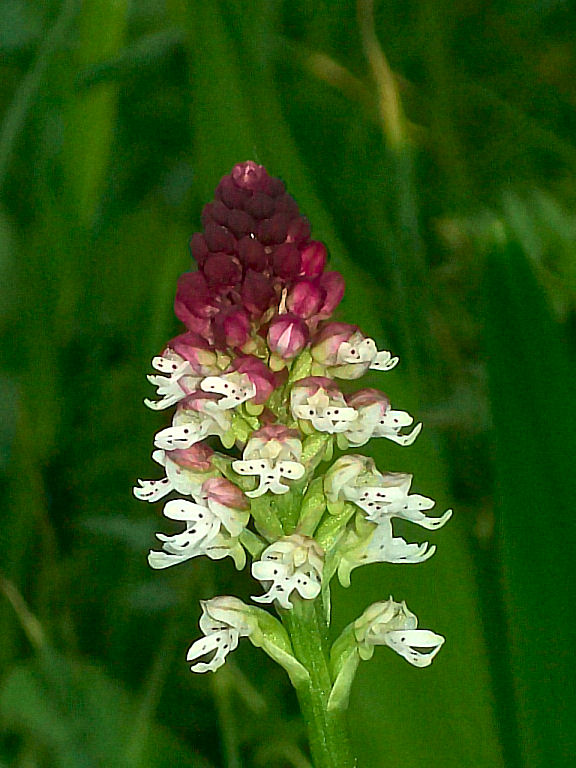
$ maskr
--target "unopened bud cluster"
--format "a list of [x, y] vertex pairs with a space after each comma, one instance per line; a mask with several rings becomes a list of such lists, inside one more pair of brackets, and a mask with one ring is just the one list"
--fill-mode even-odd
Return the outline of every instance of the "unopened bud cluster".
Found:
[[[254, 602], [274, 605], [280, 614], [293, 610], [296, 601], [329, 600], [327, 587], [334, 575], [347, 587], [354, 568], [370, 562], [420, 563], [432, 556], [436, 547], [413, 543], [394, 535], [393, 520], [400, 518], [433, 531], [450, 518], [450, 509], [438, 518], [427, 516], [435, 501], [410, 491], [412, 475], [378, 470], [371, 459], [349, 452], [332, 461], [334, 446], [345, 452], [380, 437], [402, 446], [410, 446], [422, 429], [407, 412], [394, 409], [388, 397], [376, 389], [345, 390], [340, 382], [357, 380], [369, 370], [390, 371], [399, 361], [352, 325], [330, 320], [345, 291], [341, 274], [327, 270], [325, 245], [310, 239], [310, 227], [279, 179], [270, 177], [262, 166], [247, 162], [236, 165], [217, 187], [214, 200], [202, 212], [203, 231], [192, 236], [191, 250], [198, 269], [180, 276], [174, 310], [187, 329], [171, 341], [151, 363], [156, 372], [148, 377], [158, 395], [145, 403], [155, 411], [175, 407], [171, 425], [155, 434], [153, 458], [164, 470], [164, 477], [140, 481], [134, 492], [139, 499], [154, 502], [175, 493], [164, 505], [164, 515], [180, 526], [172, 535], [157, 534], [162, 547], [149, 553], [149, 565], [159, 570], [199, 556], [230, 559], [242, 570], [250, 557], [251, 574], [262, 587]], [[192, 645], [187, 656], [194, 672], [215, 671], [244, 636], [285, 667], [295, 685], [308, 675], [294, 654], [285, 628], [271, 613], [229, 595], [203, 601], [200, 628], [205, 636]], [[387, 645], [417, 667], [429, 664], [443, 642], [443, 637], [417, 627], [417, 619], [405, 606], [390, 600], [370, 606], [332, 647], [334, 684], [330, 707], [343, 707], [358, 661], [370, 657], [376, 645]]]

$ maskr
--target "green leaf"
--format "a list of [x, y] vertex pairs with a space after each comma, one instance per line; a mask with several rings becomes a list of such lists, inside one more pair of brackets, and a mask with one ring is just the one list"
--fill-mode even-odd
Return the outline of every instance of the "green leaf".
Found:
[[497, 634], [502, 644], [508, 636], [521, 749], [525, 765], [530, 768], [571, 766], [576, 752], [576, 692], [567, 682], [573, 677], [573, 651], [576, 638], [576, 589], [573, 564], [576, 553], [576, 526], [569, 505], [576, 496], [576, 474], [573, 467], [576, 454], [576, 413], [574, 407], [574, 368], [559, 327], [555, 323], [541, 289], [519, 247], [512, 242], [495, 249], [488, 261], [485, 284], [485, 332], [496, 450], [497, 531], [507, 612], [507, 627], [499, 627]]

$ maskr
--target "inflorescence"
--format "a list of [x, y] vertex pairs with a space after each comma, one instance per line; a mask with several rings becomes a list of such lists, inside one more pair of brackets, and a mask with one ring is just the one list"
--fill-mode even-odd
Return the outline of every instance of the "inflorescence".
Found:
[[[203, 207], [203, 231], [193, 235], [190, 247], [198, 269], [180, 276], [174, 310], [187, 330], [169, 342], [152, 363], [156, 373], [147, 377], [157, 390], [157, 399], [144, 401], [154, 411], [175, 407], [172, 424], [155, 435], [153, 458], [164, 470], [164, 478], [138, 481], [134, 496], [153, 503], [174, 492], [178, 495], [164, 505], [164, 515], [184, 527], [174, 535], [157, 534], [162, 547], [149, 553], [151, 568], [161, 569], [204, 555], [216, 560], [230, 556], [239, 570], [251, 559], [251, 572], [264, 593], [253, 595], [254, 602], [274, 604], [280, 613], [292, 610], [296, 601], [329, 600], [328, 586], [333, 576], [349, 587], [351, 570], [368, 563], [420, 563], [434, 555], [434, 545], [410, 543], [394, 534], [393, 519], [398, 517], [433, 531], [449, 521], [451, 509], [438, 517], [427, 516], [435, 501], [410, 491], [412, 475], [378, 470], [370, 457], [346, 452], [380, 436], [403, 447], [412, 444], [422, 429], [407, 412], [394, 409], [386, 395], [375, 389], [361, 389], [349, 394], [342, 391], [337, 380], [356, 380], [370, 370], [390, 371], [399, 360], [364, 336], [359, 327], [330, 319], [344, 295], [344, 281], [340, 273], [326, 270], [326, 247], [310, 238], [310, 226], [281, 182], [252, 161], [237, 164], [218, 184], [214, 201]], [[338, 707], [344, 703], [358, 662], [371, 656], [376, 645], [387, 645], [415, 666], [428, 666], [445, 640], [441, 635], [417, 628], [417, 617], [403, 604], [390, 599], [370, 606], [335, 642], [332, 651], [333, 692], [329, 706]], [[187, 657], [196, 673], [218, 669], [242, 637], [247, 637], [285, 667], [294, 683], [308, 674], [294, 656], [286, 630], [272, 614], [229, 595], [202, 601], [201, 638], [191, 645]], [[345, 453], [333, 461], [334, 447]]]

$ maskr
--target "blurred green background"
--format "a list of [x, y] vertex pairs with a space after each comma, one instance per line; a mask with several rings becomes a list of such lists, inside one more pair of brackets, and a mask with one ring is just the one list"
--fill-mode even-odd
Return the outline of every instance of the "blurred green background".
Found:
[[230, 592], [247, 599], [254, 587], [227, 562], [197, 562], [156, 574], [145, 563], [163, 505], [145, 506], [130, 496], [135, 478], [157, 476], [148, 456], [154, 434], [168, 417], [147, 411], [149, 360], [178, 329], [171, 310], [176, 278], [190, 266], [187, 243], [221, 175], [239, 161], [253, 158], [285, 181], [349, 285], [340, 314], [401, 356], [401, 368], [370, 380], [427, 425], [415, 447], [367, 446], [383, 469], [414, 472], [414, 488], [457, 510], [453, 523], [433, 537], [438, 553], [422, 566], [371, 566], [355, 571], [350, 590], [334, 589], [334, 632], [378, 599], [405, 599], [423, 625], [447, 636], [446, 646], [431, 669], [417, 671], [383, 648], [359, 670], [349, 716], [361, 768], [561, 768], [574, 765], [576, 705], [573, 653], [576, 647], [575, 417], [573, 375], [576, 327], [576, 6], [564, 0], [381, 0], [314, 0], [0, 0], [0, 333], [0, 480], [3, 500], [0, 573], [0, 765], [20, 768], [307, 767], [305, 740], [294, 697], [282, 671], [246, 642], [215, 677], [189, 674], [184, 652], [198, 633], [199, 599]]

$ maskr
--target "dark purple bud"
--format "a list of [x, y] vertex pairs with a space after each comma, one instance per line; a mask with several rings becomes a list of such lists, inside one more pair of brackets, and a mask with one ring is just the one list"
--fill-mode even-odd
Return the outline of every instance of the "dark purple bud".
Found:
[[231, 254], [234, 253], [236, 246], [236, 241], [232, 234], [225, 228], [210, 221], [205, 227], [204, 232], [204, 236], [211, 253], [222, 252]]
[[297, 217], [300, 215], [298, 206], [294, 199], [289, 194], [285, 194], [275, 200], [275, 211], [278, 213], [285, 213], [292, 219]]
[[242, 276], [242, 268], [240, 263], [237, 258], [224, 253], [215, 253], [208, 256], [203, 266], [203, 272], [209, 286], [234, 286], [241, 282]]
[[199, 266], [202, 266], [209, 252], [207, 244], [204, 237], [201, 233], [195, 233], [190, 240], [190, 247], [192, 256]]
[[301, 272], [301, 257], [298, 248], [293, 243], [284, 243], [276, 248], [272, 257], [272, 266], [274, 273], [280, 277], [288, 279], [295, 277]]
[[275, 198], [281, 196], [285, 191], [285, 187], [282, 181], [276, 177], [272, 177], [268, 176], [265, 186], [264, 191], [271, 196]]
[[320, 288], [316, 281], [308, 279], [302, 279], [293, 284], [288, 295], [286, 305], [290, 311], [302, 318], [309, 318], [318, 313], [324, 303], [326, 298], [326, 294], [324, 290]]
[[267, 338], [270, 350], [284, 359], [291, 359], [298, 355], [305, 347], [309, 338], [309, 333], [306, 323], [300, 318], [291, 314], [285, 314], [275, 318], [270, 325]]
[[300, 216], [291, 220], [287, 229], [286, 240], [289, 242], [294, 242], [300, 244], [308, 240], [310, 233], [310, 225], [308, 221], [305, 217]]
[[237, 187], [229, 174], [228, 176], [223, 177], [218, 186], [215, 193], [216, 198], [222, 201], [230, 209], [242, 208], [248, 196], [247, 192]]
[[237, 239], [248, 235], [256, 230], [256, 225], [254, 220], [247, 212], [237, 209], [228, 212], [228, 219], [227, 226]]
[[315, 277], [322, 274], [326, 265], [327, 255], [326, 248], [323, 243], [316, 241], [311, 241], [301, 250], [302, 268], [302, 273], [308, 277]]
[[274, 213], [275, 207], [275, 202], [273, 198], [262, 192], [254, 192], [251, 198], [246, 199], [245, 210], [257, 219], [269, 218]]
[[226, 225], [230, 211], [221, 201], [217, 200], [204, 206], [201, 217], [202, 219], [203, 226], [206, 227], [208, 223], [214, 222], [220, 225]]
[[223, 310], [215, 316], [213, 328], [214, 332], [215, 344], [219, 349], [234, 348], [241, 348], [247, 341], [250, 334], [250, 321], [246, 312], [242, 308], [232, 307]]
[[265, 245], [270, 245], [283, 243], [286, 239], [287, 234], [290, 221], [290, 217], [284, 213], [275, 213], [271, 218], [262, 220], [258, 225], [257, 238]]
[[276, 298], [276, 294], [269, 278], [259, 272], [250, 269], [245, 276], [241, 291], [242, 303], [251, 315], [258, 317], [262, 315], [272, 304]]
[[268, 263], [268, 257], [262, 244], [255, 239], [250, 237], [243, 237], [238, 244], [238, 256], [245, 268], [257, 271], [263, 271], [266, 267]]

